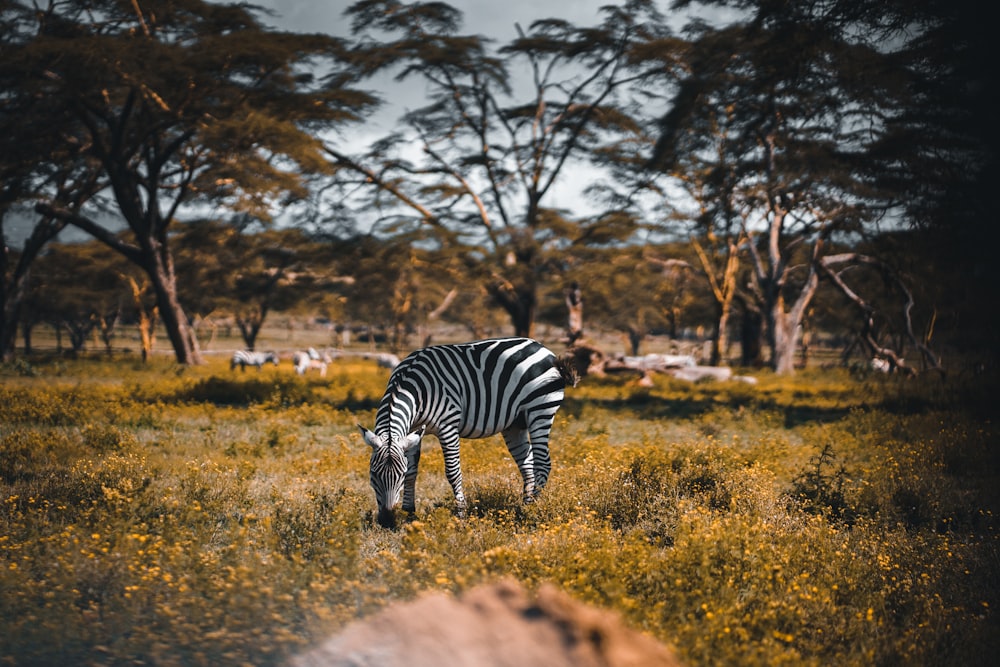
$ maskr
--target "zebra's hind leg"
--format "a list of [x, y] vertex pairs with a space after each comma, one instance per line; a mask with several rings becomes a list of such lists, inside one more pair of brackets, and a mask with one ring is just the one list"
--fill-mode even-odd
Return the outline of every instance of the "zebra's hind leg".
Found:
[[532, 445], [529, 439], [528, 431], [523, 428], [513, 427], [502, 432], [503, 437], [508, 448], [517, 465], [523, 480], [523, 501], [529, 503], [533, 501], [537, 491], [541, 487], [536, 487], [535, 464]]
[[534, 418], [528, 420], [529, 427], [528, 431], [534, 470], [534, 479], [536, 487], [536, 493], [540, 491], [545, 487], [551, 471], [551, 463], [550, 452], [548, 444], [555, 413], [534, 415]]

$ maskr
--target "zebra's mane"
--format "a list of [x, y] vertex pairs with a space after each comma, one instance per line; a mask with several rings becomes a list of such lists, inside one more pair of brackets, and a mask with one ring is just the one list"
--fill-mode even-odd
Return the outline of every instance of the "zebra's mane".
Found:
[[[411, 358], [407, 357], [393, 371], [389, 378], [385, 392], [379, 404], [376, 416], [375, 431], [378, 435], [385, 437], [387, 444], [391, 439], [393, 416], [396, 411], [395, 406], [399, 399], [399, 395], [406, 368], [411, 364]], [[401, 432], [398, 436], [403, 437], [407, 433]], [[403, 429], [408, 428], [410, 424], [406, 424]]]

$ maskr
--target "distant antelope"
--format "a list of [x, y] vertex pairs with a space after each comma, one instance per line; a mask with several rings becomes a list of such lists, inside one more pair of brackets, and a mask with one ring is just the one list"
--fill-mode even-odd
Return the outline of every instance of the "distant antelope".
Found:
[[326, 353], [320, 354], [313, 348], [309, 348], [307, 352], [299, 351], [295, 352], [292, 358], [296, 373], [303, 376], [309, 369], [315, 369], [319, 371], [321, 377], [325, 377], [328, 363], [331, 361], [331, 357]]

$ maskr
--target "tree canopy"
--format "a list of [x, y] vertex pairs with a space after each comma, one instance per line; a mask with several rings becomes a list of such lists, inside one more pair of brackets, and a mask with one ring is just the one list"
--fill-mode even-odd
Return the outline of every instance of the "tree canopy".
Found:
[[[324, 128], [359, 119], [358, 113], [375, 102], [372, 97], [349, 86], [352, 78], [341, 41], [330, 36], [283, 33], [264, 27], [251, 5], [191, 1], [147, 0], [141, 3], [68, 0], [37, 9], [25, 2], [6, 2], [2, 8], [2, 22], [14, 32], [3, 43], [1, 79], [5, 87], [4, 116], [31, 136], [46, 135], [39, 158], [82, 171], [81, 185], [68, 191], [48, 186], [30, 193], [39, 215], [74, 225], [110, 246], [148, 273], [178, 362], [196, 363], [200, 356], [177, 293], [168, 231], [184, 211], [200, 205], [219, 206], [266, 220], [290, 198], [305, 196], [304, 174], [327, 169], [316, 133]], [[131, 231], [128, 237], [117, 236], [95, 213], [109, 206]], [[11, 165], [28, 182], [45, 186], [19, 160]]]
[[393, 226], [421, 224], [440, 245], [472, 244], [477, 250], [466, 255], [469, 265], [476, 265], [493, 300], [506, 311], [516, 334], [530, 335], [538, 305], [538, 284], [555, 269], [552, 252], [581, 236], [581, 227], [607, 242], [627, 240], [635, 228], [634, 220], [620, 213], [589, 226], [546, 204], [555, 185], [570, 180], [595, 154], [637, 126], [630, 95], [662, 74], [661, 68], [645, 69], [631, 57], [637, 46], [662, 37], [667, 29], [653, 2], [634, 0], [620, 7], [606, 6], [601, 24], [582, 28], [555, 18], [518, 28], [518, 37], [496, 47], [481, 36], [460, 34], [460, 13], [445, 3], [402, 3], [390, 0], [356, 2], [349, 10], [358, 40], [356, 58], [367, 73], [391, 69], [399, 79], [420, 78], [428, 87], [427, 104], [404, 115], [397, 131], [378, 141], [363, 155], [350, 155], [329, 142], [326, 151], [345, 177], [344, 188], [366, 185], [377, 210], [384, 210]]
[[[671, 309], [708, 303], [715, 319], [714, 361], [723, 361], [733, 315], [761, 322], [775, 370], [790, 373], [800, 337], [823, 285], [839, 292], [856, 309], [866, 349], [901, 363], [900, 334], [934, 367], [926, 326], [938, 312], [915, 298], [941, 293], [917, 288], [919, 268], [892, 249], [915, 238], [900, 232], [918, 226], [942, 241], [943, 255], [955, 267], [967, 243], [984, 277], [993, 273], [979, 239], [990, 219], [981, 188], [996, 171], [996, 132], [985, 102], [984, 33], [969, 29], [967, 3], [854, 0], [676, 0], [664, 16], [652, 0], [633, 0], [603, 7], [595, 25], [578, 26], [556, 17], [517, 27], [517, 37], [502, 43], [462, 32], [462, 13], [446, 3], [360, 0], [347, 9], [353, 37], [285, 33], [267, 26], [253, 5], [184, 0], [67, 0], [44, 5], [8, 0], [0, 4], [0, 122], [0, 224], [12, 210], [35, 210], [36, 228], [16, 260], [4, 251], [0, 342], [7, 353], [33, 259], [65, 224], [84, 230], [140, 268], [168, 335], [179, 362], [196, 363], [200, 357], [189, 313], [210, 311], [208, 293], [178, 289], [178, 265], [244, 306], [248, 346], [269, 308], [294, 304], [299, 287], [325, 292], [401, 332], [480, 291], [505, 313], [515, 334], [530, 335], [536, 318], [562, 302], [563, 287], [576, 282], [623, 329], [671, 326]], [[386, 73], [422, 84], [426, 94], [389, 133], [361, 149], [331, 130], [362, 119], [378, 100], [362, 88], [364, 77]], [[326, 275], [304, 270], [298, 241], [283, 233], [233, 234], [247, 220], [266, 228], [277, 214], [299, 226], [297, 201], [316, 207], [310, 221], [355, 260], [350, 285], [335, 280], [350, 260]], [[220, 254], [182, 245], [179, 220], [236, 215], [203, 239]], [[589, 213], [560, 210], [552, 195], [572, 183], [589, 201]], [[635, 292], [618, 299], [598, 282], [619, 286], [630, 265]], [[682, 241], [665, 256], [636, 249], [664, 237]], [[392, 293], [382, 304], [366, 301], [364, 291]], [[614, 258], [608, 267], [589, 264], [606, 249]], [[223, 260], [249, 253], [256, 259], [238, 266]], [[745, 347], [753, 347], [753, 327], [743, 326]], [[886, 324], [886, 312], [899, 312], [901, 323]]]

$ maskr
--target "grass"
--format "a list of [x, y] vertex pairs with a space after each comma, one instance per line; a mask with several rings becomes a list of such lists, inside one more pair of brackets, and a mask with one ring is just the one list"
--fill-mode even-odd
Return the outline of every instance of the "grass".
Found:
[[618, 611], [627, 623], [669, 643], [689, 665], [987, 665], [998, 649], [998, 440], [991, 409], [997, 385], [853, 376], [837, 371], [808, 371], [790, 380], [762, 374], [758, 384], [677, 382], [661, 377], [653, 389], [589, 380], [571, 392], [553, 430], [553, 478], [538, 503], [522, 507], [516, 469], [499, 438], [463, 442], [463, 464], [470, 507], [468, 518], [455, 518], [439, 452], [423, 456], [416, 515], [396, 532], [376, 527], [367, 475], [368, 454], [354, 424], [370, 425], [388, 373], [363, 360], [337, 363], [324, 378], [295, 376], [287, 366], [234, 374], [221, 357], [200, 368], [180, 368], [161, 359], [146, 366], [129, 361], [36, 359], [0, 367], [0, 661], [12, 664], [275, 664], [357, 618], [428, 589], [458, 591], [508, 575], [530, 586], [552, 581], [578, 599]]

